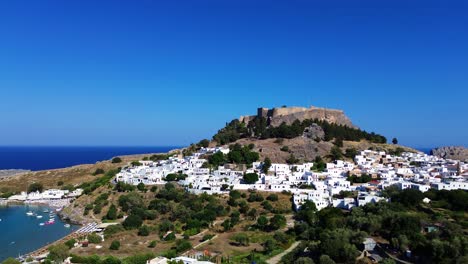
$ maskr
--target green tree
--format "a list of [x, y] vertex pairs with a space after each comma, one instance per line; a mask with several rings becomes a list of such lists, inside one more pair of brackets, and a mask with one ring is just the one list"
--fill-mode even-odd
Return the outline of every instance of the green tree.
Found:
[[131, 214], [124, 220], [122, 224], [125, 228], [126, 229], [134, 229], [138, 228], [142, 225], [143, 221], [141, 217], [137, 215]]
[[90, 242], [88, 243], [97, 244], [102, 242], [102, 237], [94, 233], [92, 233], [87, 236], [87, 240]]
[[143, 225], [139, 228], [138, 233], [138, 235], [141, 236], [148, 236], [150, 233], [150, 228], [148, 226], [144, 225]]
[[111, 243], [110, 247], [108, 248], [111, 250], [119, 250], [121, 245], [121, 243], [117, 240], [113, 240]]
[[268, 222], [268, 218], [262, 215], [257, 219], [257, 227], [262, 230], [265, 230], [267, 228]]
[[327, 255], [321, 255], [319, 261], [320, 264], [335, 264], [335, 261], [332, 260], [334, 259], [332, 259]]
[[139, 183], [137, 186], [137, 188], [138, 190], [143, 192], [146, 191], [145, 184], [143, 183]]
[[269, 254], [270, 253], [276, 249], [278, 248], [278, 244], [274, 239], [270, 238], [266, 240], [262, 245], [264, 249], [265, 253]]
[[217, 167], [225, 163], [225, 155], [221, 152], [216, 152], [208, 158], [208, 162], [215, 167]]
[[392, 141], [393, 144], [398, 144], [398, 139], [397, 138], [393, 138]]
[[269, 159], [271, 158], [266, 157], [264, 160], [262, 168], [263, 173], [267, 174], [272, 164], [271, 160]]
[[272, 194], [268, 195], [266, 199], [270, 201], [278, 201], [278, 199], [279, 199], [277, 194]]
[[42, 184], [40, 183], [33, 183], [29, 185], [28, 189], [28, 193], [35, 192], [37, 191], [42, 192], [44, 188]]
[[272, 230], [277, 230], [286, 226], [286, 219], [283, 215], [277, 214], [270, 219], [270, 221], [269, 228]]
[[243, 177], [243, 181], [247, 184], [253, 184], [257, 182], [259, 178], [258, 174], [254, 173], [245, 173]]
[[69, 240], [64, 243], [69, 249], [73, 248], [75, 244], [77, 241], [75, 239], [71, 239]]
[[117, 219], [117, 209], [115, 205], [113, 204], [111, 204], [108, 211], [106, 215], [106, 219], [113, 220]]
[[336, 146], [333, 146], [330, 152], [330, 156], [333, 160], [337, 160], [342, 159], [343, 155], [340, 148]]
[[66, 245], [62, 244], [57, 244], [59, 245], [54, 245], [50, 247], [49, 246], [49, 251], [48, 258], [56, 262], [63, 262], [69, 255], [69, 249]]
[[207, 148], [209, 145], [210, 141], [207, 139], [203, 139], [197, 144], [201, 147]]
[[121, 163], [122, 161], [123, 160], [119, 157], [114, 157], [111, 162], [114, 163]]

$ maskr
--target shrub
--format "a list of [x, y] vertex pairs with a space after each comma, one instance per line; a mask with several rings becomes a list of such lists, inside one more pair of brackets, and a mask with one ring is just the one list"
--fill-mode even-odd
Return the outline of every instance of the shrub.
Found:
[[110, 246], [109, 249], [112, 250], [119, 250], [119, 249], [121, 245], [119, 241], [115, 240], [113, 241], [112, 241]]
[[73, 248], [76, 242], [76, 241], [75, 239], [71, 239], [66, 242], [65, 241], [65, 245], [70, 249]]
[[106, 219], [113, 220], [117, 219], [117, 209], [115, 205], [113, 203], [109, 208], [109, 209], [106, 215]]
[[192, 249], [192, 244], [187, 240], [178, 240], [176, 243], [176, 252], [178, 253], [182, 253], [188, 250]]
[[100, 236], [96, 234], [92, 233], [88, 235], [87, 238], [89, 242], [89, 243], [96, 244], [101, 243], [102, 241], [102, 240], [101, 236]]
[[278, 201], [278, 195], [276, 194], [271, 194], [269, 195], [268, 195], [266, 199], [270, 201]]
[[170, 233], [165, 237], [164, 238], [165, 241], [172, 241], [176, 239], [176, 237], [174, 233], [175, 232], [172, 232]]
[[138, 233], [138, 235], [141, 236], [148, 236], [150, 234], [150, 230], [148, 226], [144, 225], [143, 225], [139, 228]]
[[141, 217], [137, 215], [133, 214], [131, 214], [126, 218], [122, 224], [123, 225], [125, 229], [135, 229], [140, 227], [143, 223], [143, 221]]
[[99, 168], [98, 169], [97, 168], [93, 174], [94, 176], [95, 174], [95, 176], [100, 174], [104, 174], [105, 172], [103, 169]]
[[43, 190], [44, 189], [42, 184], [40, 183], [33, 183], [29, 185], [28, 189], [28, 193], [35, 192], [37, 191], [42, 192]]
[[157, 244], [157, 241], [154, 240], [150, 242], [148, 246], [150, 248], [155, 248]]
[[233, 241], [238, 244], [236, 245], [243, 246], [248, 246], [249, 244], [249, 240], [248, 236], [244, 233], [235, 233], [231, 238], [232, 242]]
[[284, 152], [288, 152], [289, 151], [289, 147], [288, 146], [284, 146], [279, 149]]
[[122, 161], [123, 160], [119, 157], [114, 157], [116, 158], [113, 158], [111, 162], [114, 163], [121, 163]]
[[206, 234], [202, 237], [201, 242], [212, 239], [214, 236], [213, 234]]

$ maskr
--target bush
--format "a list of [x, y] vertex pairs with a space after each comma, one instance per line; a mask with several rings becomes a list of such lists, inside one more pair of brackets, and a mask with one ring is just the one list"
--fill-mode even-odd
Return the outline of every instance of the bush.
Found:
[[176, 239], [176, 237], [174, 233], [175, 232], [173, 232], [169, 233], [165, 238], [164, 236], [164, 241], [172, 241]]
[[157, 244], [157, 241], [154, 240], [150, 242], [148, 246], [150, 248], [155, 248]]
[[191, 249], [192, 249], [192, 244], [187, 240], [178, 240], [176, 243], [176, 248], [175, 248], [177, 253], [182, 253]]
[[212, 234], [206, 234], [202, 237], [201, 242], [209, 240], [213, 238], [215, 236]]
[[37, 191], [42, 192], [44, 188], [42, 184], [40, 183], [33, 183], [29, 185], [28, 189], [28, 193], [35, 192]]
[[278, 195], [276, 194], [271, 194], [269, 195], [268, 195], [266, 199], [270, 201], [278, 201]]
[[288, 146], [284, 146], [279, 149], [284, 152], [288, 152], [289, 151], [289, 147]]
[[73, 248], [75, 244], [77, 241], [75, 239], [71, 239], [66, 242], [65, 241], [65, 245], [70, 249]]
[[248, 202], [263, 202], [264, 200], [263, 196], [260, 194], [255, 192], [251, 192], [248, 199]]
[[110, 246], [109, 249], [112, 250], [119, 250], [119, 249], [121, 245], [119, 241], [115, 240], [113, 241], [112, 241]]
[[122, 161], [123, 160], [119, 157], [114, 157], [116, 158], [113, 158], [111, 162], [114, 163], [121, 163]]
[[109, 220], [113, 220], [117, 219], [117, 209], [115, 205], [114, 204], [110, 204], [112, 205], [110, 206], [105, 218]]
[[143, 225], [139, 228], [138, 233], [138, 235], [141, 236], [148, 236], [150, 234], [150, 230], [148, 226], [144, 225]]
[[155, 257], [156, 256], [152, 253], [140, 253], [135, 255], [134, 255], [124, 258], [123, 261], [126, 264], [146, 264], [148, 260], [149, 260]]
[[54, 245], [49, 247], [49, 253], [48, 258], [53, 261], [57, 263], [60, 263], [64, 261], [69, 255], [69, 250], [67, 246], [63, 244], [57, 244], [59, 245]]
[[93, 244], [97, 244], [102, 242], [102, 240], [101, 236], [100, 236], [96, 234], [92, 233], [87, 236], [88, 242]]
[[277, 230], [286, 226], [286, 219], [283, 215], [275, 214], [270, 220], [270, 222], [269, 227], [273, 230]]
[[128, 230], [131, 229], [135, 229], [140, 227], [143, 223], [143, 221], [141, 217], [137, 215], [131, 214], [126, 218], [122, 224], [124, 228]]
[[93, 174], [94, 176], [95, 174], [95, 176], [100, 174], [104, 174], [105, 172], [103, 169], [99, 168], [98, 169], [97, 168]]
[[243, 246], [248, 246], [249, 244], [249, 240], [248, 236], [244, 233], [235, 233], [231, 238], [232, 242], [233, 241], [238, 244], [236, 245]]

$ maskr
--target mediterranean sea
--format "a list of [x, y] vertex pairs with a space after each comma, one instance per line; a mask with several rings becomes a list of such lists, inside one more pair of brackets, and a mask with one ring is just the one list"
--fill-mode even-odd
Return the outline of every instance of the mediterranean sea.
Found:
[[50, 147], [36, 146], [32, 147], [20, 146], [2, 146], [0, 149], [0, 170], [9, 169], [22, 169], [35, 171], [62, 168], [82, 164], [93, 164], [99, 161], [106, 160], [121, 155], [141, 154], [167, 152], [173, 149], [180, 148], [175, 146], [136, 147], [75, 147]]
[[[55, 220], [54, 224], [39, 225], [50, 220], [51, 214], [43, 211], [51, 209], [44, 206], [22, 205], [10, 205], [6, 206], [0, 206], [0, 262], [9, 257], [16, 257], [33, 251], [52, 242], [57, 240], [78, 229], [79, 226], [64, 227], [65, 223], [60, 220], [58, 216], [53, 215]], [[35, 215], [29, 216], [25, 213], [32, 211]], [[36, 216], [42, 216], [40, 219]]]

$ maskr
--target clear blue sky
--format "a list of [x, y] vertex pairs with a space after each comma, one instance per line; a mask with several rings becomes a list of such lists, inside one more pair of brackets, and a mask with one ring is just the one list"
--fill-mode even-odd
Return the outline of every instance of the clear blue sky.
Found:
[[0, 145], [183, 145], [210, 137], [228, 121], [241, 115], [255, 113], [257, 106], [271, 107], [285, 105], [307, 106], [312, 105], [343, 109], [360, 128], [399, 138], [401, 144], [419, 147], [429, 147], [441, 145], [468, 145], [468, 7], [466, 2], [436, 1], [271, 1], [234, 0], [212, 1], [28, 1], [16, 0], [0, 2]]

